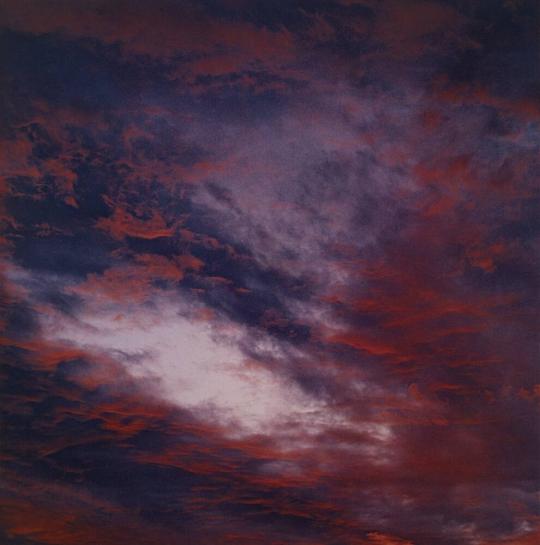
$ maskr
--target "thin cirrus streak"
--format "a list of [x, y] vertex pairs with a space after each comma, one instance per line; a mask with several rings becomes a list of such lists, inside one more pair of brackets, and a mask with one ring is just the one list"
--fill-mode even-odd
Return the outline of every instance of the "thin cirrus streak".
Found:
[[1, 231], [2, 468], [0, 524], [2, 542], [15, 545], [201, 544], [246, 545], [533, 545], [540, 539], [539, 337], [538, 332], [540, 85], [539, 5], [534, 1], [387, 0], [139, 2], [0, 1], [0, 38], [3, 55], [1, 146]]

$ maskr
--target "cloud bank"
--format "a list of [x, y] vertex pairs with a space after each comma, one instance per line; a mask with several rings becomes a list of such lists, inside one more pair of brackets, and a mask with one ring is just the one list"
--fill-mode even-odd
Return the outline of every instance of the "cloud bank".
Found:
[[197, 2], [22, 2], [0, 1], [0, 40], [5, 59], [0, 151], [2, 430], [1, 538], [12, 545], [294, 544], [303, 545], [531, 545], [540, 539], [539, 337], [538, 333], [540, 82], [537, 2], [345, 0], [280, 2], [212, 0]]

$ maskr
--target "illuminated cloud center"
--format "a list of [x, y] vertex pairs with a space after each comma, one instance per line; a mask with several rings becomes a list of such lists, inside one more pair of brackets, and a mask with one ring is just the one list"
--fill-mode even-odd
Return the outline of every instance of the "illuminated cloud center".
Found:
[[248, 361], [237, 346], [242, 334], [240, 328], [231, 326], [218, 336], [206, 322], [194, 321], [180, 315], [170, 307], [151, 314], [147, 309], [133, 310], [123, 313], [117, 311], [82, 315], [78, 321], [47, 324], [48, 335], [57, 340], [96, 352], [112, 355], [122, 361], [132, 376], [151, 385], [163, 399], [222, 423], [239, 425], [247, 431], [256, 431], [260, 428], [284, 419], [309, 418], [309, 414], [323, 409], [322, 403], [307, 396], [298, 387], [258, 364]]

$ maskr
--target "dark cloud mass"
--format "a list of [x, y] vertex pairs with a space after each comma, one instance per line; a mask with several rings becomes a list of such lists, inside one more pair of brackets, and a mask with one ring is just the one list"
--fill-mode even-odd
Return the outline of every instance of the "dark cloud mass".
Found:
[[0, 272], [1, 431], [0, 542], [15, 545], [532, 545], [540, 542], [540, 394], [539, 347], [540, 3], [526, 0], [382, 0], [36, 1], [0, 0], [1, 99], [0, 146]]

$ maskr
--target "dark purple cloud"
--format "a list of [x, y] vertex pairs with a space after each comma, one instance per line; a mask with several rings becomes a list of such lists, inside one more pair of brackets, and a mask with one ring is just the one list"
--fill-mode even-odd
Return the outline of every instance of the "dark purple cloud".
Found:
[[539, 88], [538, 7], [535, 2], [377, 1], [278, 2], [231, 0], [196, 2], [22, 2], [2, 1], [0, 39], [4, 57], [0, 155], [2, 418], [1, 538], [15, 545], [199, 544], [398, 545], [531, 545], [539, 539], [540, 381], [538, 367]]

